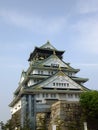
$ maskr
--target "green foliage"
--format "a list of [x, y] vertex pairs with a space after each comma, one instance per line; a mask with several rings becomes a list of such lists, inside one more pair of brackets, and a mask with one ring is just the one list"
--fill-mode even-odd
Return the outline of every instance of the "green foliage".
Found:
[[83, 111], [83, 112], [85, 119], [85, 120], [89, 118], [93, 119], [97, 118], [95, 119], [98, 119], [98, 91], [87, 91], [89, 92], [82, 93], [80, 97], [80, 104]]
[[0, 125], [1, 129], [4, 130], [5, 130], [5, 126], [2, 120], [0, 123]]
[[4, 130], [12, 130], [12, 127], [11, 120], [8, 120], [5, 124], [2, 122], [0, 122], [1, 126], [1, 129]]

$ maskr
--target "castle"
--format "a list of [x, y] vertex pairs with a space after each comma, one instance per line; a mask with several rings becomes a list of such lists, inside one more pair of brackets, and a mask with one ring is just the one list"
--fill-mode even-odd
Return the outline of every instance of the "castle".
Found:
[[[41, 122], [46, 124], [45, 128], [46, 130], [50, 130], [55, 129], [56, 125], [59, 125], [56, 123], [60, 120], [63, 125], [64, 125], [63, 119], [67, 121], [68, 120], [73, 120], [74, 108], [76, 109], [74, 110], [78, 109], [79, 105], [78, 106], [79, 99], [79, 95], [83, 92], [90, 90], [83, 85], [88, 79], [86, 78], [77, 77], [76, 75], [80, 70], [74, 68], [70, 66], [70, 63], [65, 63], [67, 62], [63, 61], [63, 57], [64, 51], [59, 50], [52, 46], [50, 42], [48, 40], [48, 42], [40, 47], [35, 47], [34, 51], [30, 54], [30, 56], [28, 60], [29, 62], [29, 66], [27, 70], [26, 71], [22, 71], [20, 79], [18, 88], [15, 90], [14, 94], [14, 98], [10, 104], [12, 117], [13, 121], [14, 119], [17, 114], [18, 122], [15, 127], [15, 128], [24, 127], [24, 126], [26, 119], [29, 119], [30, 125], [30, 127], [34, 130], [38, 129], [41, 130], [42, 125]], [[44, 120], [41, 119], [46, 119]]]

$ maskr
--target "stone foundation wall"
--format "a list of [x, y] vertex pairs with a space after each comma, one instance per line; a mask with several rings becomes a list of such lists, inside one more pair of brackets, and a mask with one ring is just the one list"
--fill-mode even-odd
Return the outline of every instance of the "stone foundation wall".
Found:
[[83, 124], [81, 127], [81, 111], [80, 106], [78, 102], [73, 102], [63, 101], [59, 101], [55, 103], [51, 106], [51, 113], [38, 113], [36, 117], [38, 118], [36, 118], [37, 120], [36, 119], [37, 124], [36, 122], [37, 126], [37, 130], [52, 130], [52, 126], [55, 125], [56, 125], [56, 127], [57, 129], [55, 130], [83, 130]]
[[48, 130], [50, 126], [50, 115], [52, 114], [48, 113], [37, 113], [36, 118], [36, 130]]
[[[82, 130], [83, 128], [83, 126], [81, 126], [81, 111], [80, 107], [79, 102], [73, 102], [63, 101], [59, 101], [57, 102], [51, 106], [51, 128], [52, 128], [52, 125], [56, 125], [57, 126], [57, 130]], [[53, 130], [51, 129], [49, 129], [49, 130]]]
[[[73, 102], [69, 101], [71, 102], [65, 101], [57, 101], [57, 102], [52, 104], [51, 107], [51, 108], [50, 112], [36, 113], [36, 130], [53, 130], [52, 127], [54, 125], [56, 125], [57, 130], [83, 130], [83, 124], [81, 120], [81, 109], [79, 103], [80, 102]], [[13, 128], [12, 130], [16, 127], [14, 126], [20, 126], [20, 111], [19, 111], [13, 115], [12, 118]]]

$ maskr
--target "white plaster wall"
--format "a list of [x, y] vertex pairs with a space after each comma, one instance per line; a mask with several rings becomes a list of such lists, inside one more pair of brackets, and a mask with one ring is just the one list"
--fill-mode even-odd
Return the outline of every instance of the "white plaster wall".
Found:
[[72, 72], [72, 76], [75, 76], [77, 74], [73, 73]]
[[11, 114], [13, 114], [19, 110], [21, 109], [21, 100], [17, 102], [11, 109]]
[[[37, 95], [36, 96], [36, 100], [41, 100], [43, 102], [41, 103], [46, 103], [46, 99], [58, 99], [58, 94], [53, 95], [55, 94], [51, 94], [47, 93], [49, 94], [45, 93], [41, 93]], [[43, 96], [44, 94], [44, 98]], [[47, 97], [47, 95], [48, 95], [48, 96]]]
[[69, 67], [67, 65], [58, 58], [57, 57], [53, 57], [55, 58], [52, 58], [42, 64], [51, 66], [52, 64], [57, 65], [59, 65], [59, 67]]
[[46, 100], [44, 99], [56, 99], [60, 100], [73, 101], [79, 101], [79, 95], [77, 94], [55, 94], [55, 96], [52, 95], [52, 97], [50, 93], [49, 95], [49, 92], [47, 97], [45, 92], [44, 94], [44, 98], [42, 93], [40, 93], [40, 94], [36, 95], [36, 100], [40, 100], [41, 102], [39, 103], [46, 103]]
[[[53, 78], [49, 79], [48, 85], [47, 82], [43, 84], [45, 88], [68, 88], [79, 89], [80, 88], [81, 90], [81, 86], [76, 83], [68, 77], [66, 76], [67, 77], [59, 76], [55, 76], [54, 80]], [[62, 84], [59, 85], [59, 83], [66, 83], [66, 85], [60, 85]], [[52, 84], [56, 83], [55, 84], [55, 85]], [[58, 85], [56, 84], [57, 82], [58, 84]], [[70, 85], [67, 85], [68, 84]]]
[[23, 75], [20, 80], [21, 84], [24, 79]]
[[31, 74], [42, 74], [41, 71], [43, 71], [44, 76], [45, 75], [49, 75], [49, 71], [50, 73], [50, 75], [55, 73], [56, 71], [47, 70], [43, 70], [36, 69], [32, 71]]
[[32, 74], [38, 74], [38, 69], [34, 69], [31, 73]]
[[[79, 95], [77, 94], [72, 94], [72, 97], [71, 94], [66, 94], [66, 100], [69, 101], [79, 101]], [[76, 95], [77, 95], [77, 96], [76, 97]]]
[[28, 82], [28, 87], [35, 84], [33, 79], [30, 79]]
[[[41, 102], [38, 103], [46, 103], [46, 100], [44, 99], [56, 99], [60, 100], [73, 101], [79, 101], [79, 95], [77, 94], [71, 94], [73, 95], [69, 94], [58, 94], [56, 93], [54, 97], [51, 93], [50, 94], [49, 92], [47, 97], [46, 95], [48, 94], [45, 93], [44, 92], [44, 96], [43, 98], [43, 93], [40, 93], [36, 95], [36, 100], [40, 100]], [[11, 107], [11, 114], [13, 114], [19, 110], [20, 108], [21, 110], [21, 101], [17, 102], [13, 107], [12, 109]]]

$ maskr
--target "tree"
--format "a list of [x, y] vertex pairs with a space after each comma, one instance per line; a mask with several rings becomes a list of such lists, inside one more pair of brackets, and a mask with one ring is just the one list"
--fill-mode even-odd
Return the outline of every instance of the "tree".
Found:
[[82, 108], [83, 112], [86, 116], [87, 117], [94, 118], [98, 118], [98, 91], [87, 91], [89, 92], [82, 93], [80, 97], [80, 104]]
[[81, 94], [80, 99], [80, 103], [82, 111], [82, 114], [83, 120], [87, 122], [90, 129], [92, 126], [94, 130], [95, 129], [98, 128], [98, 122], [97, 124], [98, 120], [98, 91], [87, 91], [89, 92], [85, 92]]
[[3, 123], [3, 121], [0, 122], [1, 128], [1, 130], [12, 130], [12, 126], [10, 118], [6, 123]]
[[5, 129], [3, 121], [1, 121], [0, 124], [1, 130], [4, 130]]

